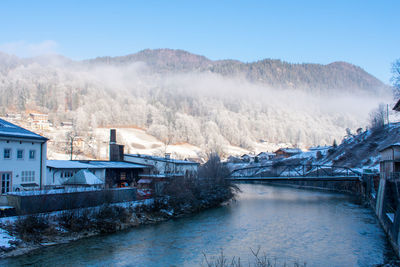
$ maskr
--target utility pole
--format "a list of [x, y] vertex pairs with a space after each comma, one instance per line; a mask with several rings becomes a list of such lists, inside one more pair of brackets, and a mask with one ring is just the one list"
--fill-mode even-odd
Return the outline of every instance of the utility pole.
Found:
[[73, 142], [74, 138], [71, 136], [70, 141], [70, 159], [72, 162], [73, 156]]

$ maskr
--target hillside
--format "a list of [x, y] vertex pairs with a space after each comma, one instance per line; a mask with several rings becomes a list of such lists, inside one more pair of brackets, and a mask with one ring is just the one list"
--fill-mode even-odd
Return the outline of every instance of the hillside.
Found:
[[147, 49], [134, 54], [118, 57], [102, 57], [87, 61], [92, 64], [96, 64], [100, 63], [118, 66], [130, 64], [137, 62], [143, 62], [154, 71], [161, 72], [193, 72], [193, 71], [214, 73], [229, 77], [243, 77], [252, 82], [256, 82], [273, 87], [286, 88], [298, 88], [316, 90], [356, 90], [373, 92], [385, 90], [386, 86], [380, 81], [357, 66], [344, 62], [334, 62], [326, 65], [316, 64], [296, 64], [285, 62], [280, 60], [266, 59], [255, 62], [246, 63], [235, 60], [221, 60], [213, 61], [203, 56], [196, 55], [182, 50], [160, 49], [153, 50]]
[[379, 170], [379, 166], [380, 156], [379, 151], [388, 146], [400, 142], [400, 123], [393, 123], [382, 128], [372, 130], [368, 130], [355, 135], [351, 135], [346, 137], [341, 144], [336, 147], [331, 147], [327, 150], [323, 150], [320, 157], [317, 156], [316, 152], [306, 152], [287, 159], [284, 161], [294, 163], [298, 162], [302, 164], [306, 164], [311, 163], [319, 165], [330, 165], [346, 167], [361, 170], [365, 168]]
[[[392, 93], [384, 84], [360, 68], [348, 63], [338, 62], [326, 65], [312, 64], [294, 64], [268, 59], [250, 63], [231, 60], [214, 61], [180, 50], [160, 49], [142, 51], [138, 53], [121, 57], [106, 57], [83, 61], [74, 61], [62, 56], [46, 56], [24, 59], [0, 53], [0, 115], [28, 113], [32, 110], [48, 114], [49, 120], [55, 129], [65, 121], [72, 122], [74, 134], [80, 136], [89, 144], [93, 143], [92, 137], [97, 129], [119, 126], [131, 126], [138, 127], [164, 144], [170, 145], [184, 143], [199, 149], [203, 152], [216, 151], [227, 154], [231, 151], [257, 151], [274, 147], [280, 143], [296, 145], [302, 147], [331, 144], [334, 139], [341, 140], [346, 128], [355, 129], [368, 125], [368, 113], [381, 102], [390, 102]], [[85, 153], [96, 158], [95, 146]], [[66, 138], [64, 133], [58, 139]]]

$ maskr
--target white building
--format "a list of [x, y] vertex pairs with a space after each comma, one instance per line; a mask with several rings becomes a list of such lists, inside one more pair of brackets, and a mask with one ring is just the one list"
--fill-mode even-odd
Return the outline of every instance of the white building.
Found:
[[153, 173], [168, 176], [188, 176], [197, 174], [198, 170], [199, 163], [186, 160], [179, 160], [170, 158], [169, 154], [166, 155], [166, 157], [160, 157], [148, 155], [138, 154], [124, 154], [124, 161], [139, 164], [147, 165], [153, 167]]
[[11, 123], [4, 120], [0, 119], [0, 190], [1, 194], [13, 191], [18, 191], [39, 189], [43, 188], [45, 178], [47, 147], [46, 143], [48, 139]]
[[276, 155], [275, 153], [267, 152], [263, 152], [259, 153], [256, 157], [260, 160], [269, 160], [273, 159]]
[[61, 160], [47, 160], [47, 167], [45, 185], [47, 189], [64, 187], [67, 181], [81, 170], [88, 170], [103, 182], [104, 187], [109, 188], [118, 187], [135, 186], [139, 178], [139, 173], [142, 173], [150, 167], [143, 165], [117, 161], [93, 161], [83, 160], [79, 161]]

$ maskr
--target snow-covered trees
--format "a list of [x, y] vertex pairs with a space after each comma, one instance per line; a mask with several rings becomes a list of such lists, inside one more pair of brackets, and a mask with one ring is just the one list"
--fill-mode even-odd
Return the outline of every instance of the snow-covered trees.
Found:
[[392, 75], [393, 73], [392, 80], [393, 84], [395, 88], [395, 96], [397, 99], [400, 98], [400, 59], [399, 59], [395, 61], [392, 66]]
[[[378, 96], [359, 98], [352, 95], [345, 96], [313, 94], [306, 91], [287, 89], [274, 89], [261, 84], [251, 83], [240, 78], [224, 77], [218, 74], [200, 73], [181, 73], [173, 74], [154, 73], [139, 64], [116, 67], [96, 65], [88, 65], [80, 62], [51, 64], [44, 64], [32, 61], [22, 64], [16, 64], [0, 72], [0, 112], [36, 110], [48, 113], [55, 126], [62, 121], [73, 121], [79, 132], [86, 132], [97, 127], [126, 126], [136, 126], [145, 129], [151, 134], [166, 143], [187, 142], [202, 147], [206, 151], [216, 151], [223, 153], [223, 146], [234, 145], [250, 149], [260, 140], [276, 143], [282, 142], [307, 145], [327, 144], [343, 136], [344, 129], [348, 127], [354, 129], [365, 125], [370, 105], [364, 105], [365, 100], [375, 104], [380, 100]], [[354, 114], [354, 106], [363, 111]]]

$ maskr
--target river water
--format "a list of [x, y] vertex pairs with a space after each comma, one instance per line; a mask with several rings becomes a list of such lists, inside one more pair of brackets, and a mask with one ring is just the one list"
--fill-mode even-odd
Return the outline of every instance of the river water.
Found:
[[76, 266], [80, 265], [97, 266], [205, 266], [205, 254], [209, 260], [223, 252], [229, 258], [240, 257], [245, 266], [255, 261], [250, 249], [260, 249], [260, 254], [266, 255], [280, 266], [286, 263], [292, 266], [294, 262], [302, 263], [306, 262], [308, 266], [371, 266], [394, 258], [393, 252], [385, 236], [371, 210], [358, 204], [356, 200], [348, 195], [255, 184], [240, 184], [241, 192], [235, 202], [229, 205], [205, 211], [196, 215], [153, 225], [145, 226], [114, 234], [89, 238], [72, 243], [42, 249], [25, 256], [0, 261], [0, 265], [18, 266], [22, 265], [45, 266]]

